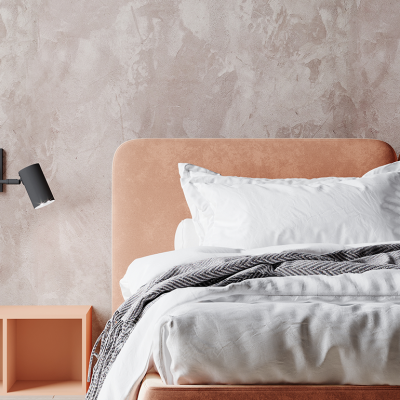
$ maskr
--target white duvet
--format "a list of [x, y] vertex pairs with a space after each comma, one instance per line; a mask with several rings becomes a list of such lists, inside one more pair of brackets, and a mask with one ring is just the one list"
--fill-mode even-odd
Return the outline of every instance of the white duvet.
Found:
[[[358, 274], [346, 274], [332, 277], [316, 276], [275, 277], [249, 280], [224, 287], [189, 288], [179, 289], [164, 295], [148, 309], [133, 331], [108, 373], [98, 398], [102, 400], [136, 399], [141, 380], [149, 369], [155, 367], [165, 382], [171, 384], [217, 383], [226, 384], [288, 383], [375, 384], [400, 384], [400, 270], [379, 270]], [[186, 249], [143, 258], [132, 263], [121, 284], [125, 297], [138, 286], [138, 280], [142, 284], [174, 265], [229, 253], [254, 254], [292, 249], [320, 254], [358, 245], [345, 246], [325, 244], [312, 245], [285, 246], [247, 251], [205, 248]]]

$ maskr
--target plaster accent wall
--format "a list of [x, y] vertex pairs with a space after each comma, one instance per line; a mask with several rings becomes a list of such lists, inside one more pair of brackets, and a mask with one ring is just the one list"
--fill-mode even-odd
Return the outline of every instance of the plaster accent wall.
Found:
[[6, 177], [15, 179], [20, 168], [40, 161], [57, 201], [41, 210], [33, 210], [23, 187], [9, 186], [0, 196], [0, 304], [93, 304], [95, 337], [111, 314], [110, 270], [111, 266], [111, 164], [114, 151], [124, 141], [140, 137], [359, 137], [383, 139], [400, 151], [400, 2], [387, 0], [134, 0], [1, 0], [0, 5], [0, 146], [6, 150]]

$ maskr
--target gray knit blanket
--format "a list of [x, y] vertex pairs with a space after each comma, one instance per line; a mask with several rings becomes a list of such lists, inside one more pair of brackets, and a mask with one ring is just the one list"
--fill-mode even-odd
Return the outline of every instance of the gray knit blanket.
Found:
[[[165, 273], [142, 287], [118, 308], [95, 343], [91, 355], [88, 379], [91, 383], [86, 396], [86, 400], [93, 400], [97, 398], [107, 374], [130, 334], [140, 319], [149, 307], [163, 295], [179, 288], [215, 286], [224, 286], [250, 279], [302, 275], [338, 275], [346, 273], [363, 273], [371, 270], [386, 269], [400, 269], [400, 244], [385, 244], [344, 250], [322, 255], [317, 255], [295, 252], [285, 252], [252, 256], [217, 257], [192, 263], [175, 266]], [[91, 375], [94, 358], [98, 359]], [[99, 353], [95, 351], [101, 341]]]

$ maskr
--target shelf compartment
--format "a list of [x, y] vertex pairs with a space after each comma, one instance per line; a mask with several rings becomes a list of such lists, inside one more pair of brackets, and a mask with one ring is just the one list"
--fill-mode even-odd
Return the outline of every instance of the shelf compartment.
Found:
[[7, 394], [10, 395], [26, 396], [45, 395], [49, 395], [53, 396], [55, 392], [62, 395], [71, 395], [82, 394], [82, 381], [65, 381], [43, 380], [17, 380], [13, 385]]
[[7, 327], [6, 331], [7, 339], [6, 370], [7, 370], [6, 387], [7, 394], [30, 395], [40, 394], [63, 395], [72, 395], [86, 393], [82, 383], [82, 319], [6, 319]]

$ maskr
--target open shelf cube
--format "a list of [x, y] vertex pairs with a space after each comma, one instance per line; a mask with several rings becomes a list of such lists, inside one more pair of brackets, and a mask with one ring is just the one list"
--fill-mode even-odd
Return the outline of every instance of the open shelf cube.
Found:
[[2, 394], [23, 396], [46, 395], [81, 395], [86, 393], [88, 386], [86, 381], [91, 345], [91, 306], [11, 306], [9, 307], [0, 307], [0, 314], [2, 325], [1, 331], [3, 338], [2, 367], [3, 377]]

